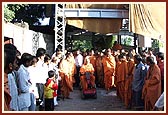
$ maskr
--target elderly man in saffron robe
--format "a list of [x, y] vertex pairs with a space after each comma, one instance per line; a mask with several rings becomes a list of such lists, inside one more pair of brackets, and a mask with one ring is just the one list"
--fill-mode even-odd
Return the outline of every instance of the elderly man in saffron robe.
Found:
[[80, 69], [80, 74], [81, 74], [80, 78], [83, 91], [84, 90], [88, 88], [88, 86], [86, 77], [85, 73], [86, 75], [86, 72], [89, 72], [90, 74], [90, 81], [93, 88], [95, 85], [95, 76], [92, 74], [94, 74], [94, 70], [93, 66], [90, 62], [89, 56], [87, 56], [84, 61], [84, 63]]
[[145, 111], [151, 111], [153, 108], [156, 102], [160, 96], [161, 94], [161, 73], [159, 68], [157, 64], [155, 64], [154, 59], [153, 57], [149, 56], [146, 60], [148, 65], [150, 66], [148, 71], [147, 74], [145, 81], [145, 83], [143, 87], [142, 93], [142, 97], [144, 100], [145, 107]]
[[116, 64], [115, 59], [111, 52], [111, 49], [107, 49], [105, 53], [106, 53], [102, 60], [104, 73], [104, 78], [105, 88], [107, 92], [108, 93], [111, 87], [114, 86], [114, 82], [115, 68]]

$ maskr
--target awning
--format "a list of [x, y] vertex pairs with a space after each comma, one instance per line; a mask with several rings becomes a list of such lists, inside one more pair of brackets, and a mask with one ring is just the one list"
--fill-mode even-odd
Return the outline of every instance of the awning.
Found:
[[113, 33], [117, 33], [119, 32], [122, 25], [122, 19], [92, 19], [94, 18], [90, 19], [86, 19], [88, 18], [81, 19], [71, 18], [72, 19], [67, 19], [67, 23], [70, 25], [72, 25], [79, 28], [84, 29], [89, 31], [98, 33], [102, 34]]
[[165, 41], [166, 39], [166, 2], [155, 2], [157, 3], [152, 3], [134, 4], [130, 4], [130, 23], [130, 30], [131, 32], [139, 34], [144, 36], [153, 38], [163, 40], [161, 41]]
[[[67, 19], [67, 24], [72, 25], [79, 28], [84, 29], [89, 31], [98, 33], [102, 34], [115, 33], [119, 33], [120, 29], [122, 25], [122, 19], [112, 19], [102, 18], [104, 19], [96, 18], [67, 18], [66, 21]], [[128, 5], [122, 4], [66, 4], [66, 7], [64, 8], [73, 8], [94, 9], [123, 9], [127, 6], [129, 5], [127, 4]]]

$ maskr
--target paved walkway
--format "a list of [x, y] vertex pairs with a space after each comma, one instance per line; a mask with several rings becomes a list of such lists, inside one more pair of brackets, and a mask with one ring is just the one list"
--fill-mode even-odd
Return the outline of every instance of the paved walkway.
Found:
[[81, 91], [79, 89], [75, 89], [73, 90], [75, 91], [71, 92], [70, 97], [72, 97], [72, 99], [67, 99], [58, 101], [59, 105], [55, 107], [55, 111], [70, 111], [72, 112], [79, 111], [77, 112], [82, 111], [106, 111], [104, 112], [109, 111], [131, 111], [127, 109], [126, 109], [124, 105], [121, 101], [116, 95], [116, 91], [115, 90], [111, 90], [111, 92], [107, 94], [105, 90], [101, 88], [97, 88], [97, 99], [90, 99], [92, 98], [86, 99], [81, 99]]

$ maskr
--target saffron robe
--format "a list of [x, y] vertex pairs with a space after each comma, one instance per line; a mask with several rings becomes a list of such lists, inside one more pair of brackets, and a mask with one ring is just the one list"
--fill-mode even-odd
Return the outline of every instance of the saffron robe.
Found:
[[142, 99], [144, 99], [145, 105], [145, 111], [149, 111], [152, 110], [156, 102], [160, 96], [161, 94], [161, 73], [159, 68], [158, 65], [154, 64], [150, 66], [146, 76], [145, 81], [142, 92]]
[[90, 63], [93, 65], [94, 71], [96, 67], [96, 56], [92, 55], [94, 56], [89, 56]]
[[94, 87], [95, 83], [95, 76], [93, 75], [94, 71], [93, 65], [91, 64], [87, 64], [86, 66], [84, 63], [80, 69], [80, 74], [81, 74], [80, 78], [83, 91], [84, 89], [85, 91], [88, 87], [87, 80], [85, 74], [86, 72], [90, 72], [91, 73], [90, 76], [90, 81], [92, 86]]
[[61, 90], [63, 97], [67, 98], [68, 97], [69, 97], [71, 91], [73, 91], [73, 85], [72, 72], [71, 67], [72, 69], [70, 62], [65, 59], [60, 63], [60, 65], [59, 69], [60, 69], [59, 73], [61, 78]]
[[119, 95], [119, 96], [122, 100], [123, 101], [124, 101], [125, 89], [125, 81], [128, 74], [128, 69], [127, 62], [128, 61], [124, 60], [118, 65], [117, 70], [117, 74], [116, 72], [117, 76], [116, 74], [117, 78], [116, 77], [117, 81], [117, 87]]
[[131, 103], [132, 94], [131, 96], [132, 93], [132, 86], [131, 86], [133, 78], [133, 72], [135, 65], [134, 61], [132, 58], [130, 61], [129, 59], [127, 63], [128, 69], [128, 75], [125, 81], [125, 96], [124, 96], [125, 98], [124, 102], [126, 107], [128, 107]]
[[71, 69], [70, 67], [71, 71], [72, 79], [72, 83], [75, 83], [75, 79], [74, 76], [77, 72], [76, 68], [75, 61], [74, 57], [72, 56], [70, 60], [70, 65]]
[[114, 56], [110, 55], [112, 56], [104, 56], [102, 60], [104, 73], [104, 77], [105, 89], [108, 90], [114, 85], [114, 81], [115, 69], [116, 64]]
[[104, 85], [104, 78], [103, 67], [102, 60], [102, 56], [98, 55], [96, 59], [96, 73], [97, 77], [96, 75], [97, 79], [97, 84], [99, 84], [102, 88]]

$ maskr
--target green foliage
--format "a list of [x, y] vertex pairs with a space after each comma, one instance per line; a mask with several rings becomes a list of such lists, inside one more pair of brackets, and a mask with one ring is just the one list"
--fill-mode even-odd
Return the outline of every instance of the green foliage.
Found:
[[112, 47], [114, 43], [116, 40], [117, 42], [117, 36], [119, 35], [113, 35], [112, 38]]
[[163, 47], [163, 43], [159, 42], [159, 40], [155, 39], [153, 39], [152, 43], [152, 47], [155, 48]]
[[108, 48], [112, 46], [112, 37], [110, 36], [100, 35], [96, 35], [98, 36], [93, 36], [92, 41], [93, 47], [99, 49], [100, 50]]
[[129, 46], [131, 45], [132, 39], [130, 37], [126, 37], [123, 41], [124, 41], [124, 45]]
[[13, 21], [11, 20], [15, 18], [15, 12], [11, 10], [7, 7], [5, 7], [4, 10], [4, 20], [8, 22]]
[[163, 43], [159, 42], [159, 47], [162, 47], [163, 49]]
[[91, 41], [85, 40], [74, 40], [73, 43], [73, 50], [78, 49], [80, 49], [82, 51], [86, 51], [86, 49], [91, 49], [92, 47]]
[[19, 22], [23, 21], [29, 23], [27, 24], [32, 25], [36, 22], [38, 22], [38, 18], [42, 17], [42, 13], [44, 12], [41, 8], [42, 5], [45, 5], [43, 4], [39, 5], [41, 4], [7, 4], [5, 7], [4, 16], [6, 21], [11, 22], [9, 21], [14, 22]]
[[111, 48], [113, 45], [113, 37], [111, 36], [106, 36], [105, 41], [105, 45], [101, 44], [106, 47], [103, 48], [108, 49], [106, 48]]
[[29, 5], [26, 4], [7, 4], [7, 6], [4, 6], [4, 20], [8, 22], [12, 21], [15, 17], [15, 15], [17, 12], [18, 11], [22, 8], [24, 8], [24, 7]]
[[7, 5], [9, 9], [10, 10], [14, 12], [16, 12], [20, 10], [20, 9], [26, 7], [24, 6], [28, 6], [28, 4], [9, 4]]

